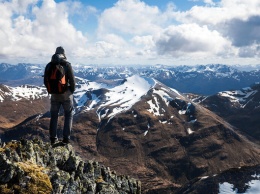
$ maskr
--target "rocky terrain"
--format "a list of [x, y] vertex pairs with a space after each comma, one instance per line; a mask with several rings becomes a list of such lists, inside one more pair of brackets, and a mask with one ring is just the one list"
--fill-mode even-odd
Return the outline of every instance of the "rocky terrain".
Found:
[[19, 193], [23, 194], [37, 194], [35, 193], [54, 194], [76, 193], [84, 194], [103, 194], [107, 193], [116, 194], [141, 194], [141, 182], [125, 175], [118, 175], [108, 167], [101, 165], [96, 161], [88, 160], [84, 160], [75, 154], [74, 148], [70, 145], [63, 146], [60, 142], [52, 146], [37, 139], [31, 141], [22, 139], [21, 141], [12, 141], [5, 144], [1, 144], [0, 149], [0, 193], [3, 194]]

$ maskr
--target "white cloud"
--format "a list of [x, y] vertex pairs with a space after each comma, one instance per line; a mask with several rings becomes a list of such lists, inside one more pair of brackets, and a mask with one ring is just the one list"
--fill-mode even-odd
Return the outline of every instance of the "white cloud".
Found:
[[99, 27], [98, 31], [101, 37], [105, 33], [117, 32], [119, 34], [129, 34], [144, 35], [153, 33], [161, 30], [160, 23], [162, 23], [160, 10], [156, 7], [149, 6], [142, 2], [138, 0], [119, 0], [114, 7], [105, 10], [101, 15], [99, 21]]
[[156, 53], [155, 46], [154, 37], [150, 35], [146, 36], [136, 36], [131, 39], [131, 41], [135, 46], [135, 51], [136, 49], [135, 55], [138, 55], [142, 57], [152, 58], [157, 55]]
[[[224, 0], [218, 3], [211, 0], [205, 0], [204, 3], [211, 6], [195, 6], [191, 9], [184, 12], [175, 10], [175, 5], [171, 3], [168, 5], [168, 9], [164, 12], [158, 9], [158, 7], [152, 7], [138, 0], [121, 0], [113, 7], [104, 11], [100, 18], [99, 29], [100, 38], [107, 33], [113, 33], [126, 38], [133, 36], [130, 42], [134, 45], [136, 52], [132, 52], [144, 57], [150, 58], [157, 51], [158, 57], [166, 58], [170, 59], [169, 56], [176, 58], [186, 58], [189, 60], [193, 58], [214, 58], [242, 57], [246, 57], [245, 50], [250, 50], [250, 57], [256, 46], [244, 48], [237, 47], [239, 42], [245, 41], [249, 44], [260, 39], [258, 35], [250, 33], [250, 38], [242, 38], [241, 30], [235, 34], [235, 29], [231, 22], [235, 19], [245, 20], [258, 13], [259, 7], [258, 1], [249, 1], [238, 0], [232, 1]], [[253, 29], [245, 24], [243, 25], [249, 27], [247, 31]], [[257, 27], [253, 30], [256, 31]]]
[[171, 26], [168, 28], [157, 38], [156, 43], [157, 48], [160, 55], [170, 55], [174, 57], [179, 57], [184, 55], [193, 56], [205, 56], [203, 57], [214, 55], [223, 55], [226, 51], [231, 49], [231, 44], [225, 39], [216, 31], [211, 31], [205, 26], [200, 26], [196, 24], [184, 24], [177, 26]]
[[37, 4], [38, 0], [13, 0], [6, 6], [8, 6], [10, 10], [11, 8], [13, 12], [20, 14], [24, 14], [28, 12], [28, 7], [29, 5], [33, 5]]
[[204, 4], [205, 3], [209, 5], [215, 5], [215, 3], [211, 0], [204, 0]]
[[143, 48], [143, 47], [149, 49], [149, 48], [153, 48], [155, 46], [154, 43], [153, 36], [149, 35], [147, 36], [136, 36], [132, 38], [131, 43], [132, 41], [135, 45], [140, 46]]
[[[86, 42], [86, 37], [83, 36], [81, 32], [77, 31], [74, 27], [68, 20], [68, 14], [66, 11], [66, 5], [62, 3], [58, 4], [51, 0], [44, 0], [40, 5], [36, 4], [37, 1], [21, 1], [13, 1], [10, 3], [5, 2], [0, 4], [1, 18], [4, 22], [0, 22], [1, 29], [0, 34], [1, 39], [0, 48], [0, 56], [3, 58], [9, 58], [11, 61], [13, 57], [19, 62], [23, 62], [24, 59], [28, 62], [33, 62], [45, 60], [49, 60], [51, 56], [50, 55], [54, 53], [56, 46], [62, 45], [65, 49], [77, 52], [77, 48], [84, 47]], [[26, 13], [22, 15], [26, 10], [32, 14], [29, 18]], [[16, 16], [17, 7], [21, 7], [17, 10], [20, 10], [18, 16]], [[30, 6], [31, 10], [28, 11]], [[6, 9], [11, 8], [13, 9]]]
[[[259, 59], [260, 37], [259, 33], [260, 25], [260, 0], [223, 0], [219, 1], [211, 0], [203, 0], [206, 6], [195, 6], [186, 11], [177, 10], [173, 2], [168, 3], [165, 10], [161, 10], [156, 6], [150, 6], [140, 0], [119, 0], [112, 6], [102, 11], [79, 1], [64, 1], [58, 4], [53, 0], [15, 0], [11, 1], [0, 0], [0, 11], [1, 15], [0, 22], [0, 60], [4, 62], [6, 60], [20, 62], [24, 60], [31, 62], [39, 61], [44, 62], [48, 61], [55, 50], [56, 46], [64, 46], [70, 59], [75, 62], [88, 63], [114, 63], [128, 63], [128, 61], [136, 63], [162, 63], [171, 64], [180, 59], [187, 62], [209, 59], [217, 59], [221, 61], [240, 61], [242, 57], [251, 62]], [[87, 23], [90, 16], [92, 20], [98, 19], [98, 23], [94, 25]], [[77, 17], [81, 22], [72, 23]], [[98, 27], [90, 30], [90, 26]], [[195, 3], [197, 0], [189, 0]], [[81, 31], [79, 29], [88, 31]]]
[[259, 15], [259, 11], [260, 5], [259, 1], [255, 0], [246, 1], [244, 0], [236, 0], [232, 1], [228, 0], [223, 0], [218, 4], [216, 4], [216, 6], [207, 7], [203, 6], [196, 6], [192, 7], [189, 11], [179, 13], [177, 16], [180, 22], [186, 22], [184, 23], [195, 22], [201, 24], [209, 24], [214, 25], [225, 22], [229, 20], [236, 19], [240, 19], [245, 20], [252, 16], [254, 16]]

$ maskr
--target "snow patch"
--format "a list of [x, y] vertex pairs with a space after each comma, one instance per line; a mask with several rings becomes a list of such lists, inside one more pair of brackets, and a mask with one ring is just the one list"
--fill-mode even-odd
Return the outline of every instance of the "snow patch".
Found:
[[32, 86], [28, 85], [21, 85], [23, 86], [14, 87], [4, 86], [11, 92], [3, 92], [3, 95], [0, 96], [0, 102], [2, 102], [4, 101], [4, 97], [2, 96], [9, 96], [14, 101], [19, 101], [23, 99], [32, 100], [39, 99], [43, 97], [47, 97], [48, 95], [47, 91], [46, 91], [45, 87]]
[[[164, 114], [161, 114], [160, 111], [160, 107], [162, 107], [159, 102], [157, 96], [156, 95], [157, 95], [160, 96], [160, 97], [164, 102], [166, 106], [168, 106], [171, 100], [172, 102], [173, 98], [172, 98], [165, 92], [166, 90], [165, 88], [161, 88], [164, 90], [156, 90], [154, 89], [153, 91], [153, 100], [150, 100], [146, 102], [150, 105], [150, 109], [146, 110], [151, 113], [155, 116], [164, 116]], [[162, 108], [161, 110], [162, 112], [166, 112], [165, 109]], [[152, 102], [154, 101], [155, 103]], [[155, 96], [154, 94], [156, 94]]]
[[193, 131], [192, 131], [189, 127], [187, 130], [188, 134], [191, 134], [195, 132]]
[[[81, 108], [81, 107], [85, 106], [86, 102], [90, 99], [87, 96], [87, 92], [89, 91], [96, 90], [102, 88], [108, 88], [109, 86], [105, 84], [101, 83], [92, 82], [88, 80], [82, 78], [76, 77], [79, 81], [77, 82], [76, 87], [74, 94], [74, 98], [76, 105], [77, 103], [77, 108]], [[88, 106], [86, 110], [89, 110], [93, 108], [99, 101], [98, 97], [94, 94], [92, 94], [91, 97], [92, 101], [90, 105]]]
[[229, 91], [219, 92], [218, 95], [221, 96], [228, 98], [229, 98], [230, 102], [235, 103], [239, 103], [242, 108], [246, 106], [246, 104], [243, 105], [243, 103], [247, 101], [248, 101], [248, 102], [246, 103], [250, 102], [250, 99], [249, 102], [248, 100], [248, 98], [249, 98], [258, 92], [249, 87], [246, 87], [241, 90]]
[[154, 86], [156, 82], [155, 83], [154, 79], [148, 78], [143, 78], [139, 76], [136, 75], [129, 77], [123, 84], [110, 89], [105, 95], [106, 95], [106, 99], [111, 99], [100, 106], [103, 107], [113, 106], [114, 107], [111, 111], [111, 112], [108, 116], [108, 117], [112, 117], [119, 113], [130, 109], [135, 103], [139, 101], [141, 97], [147, 93], [150, 89], [150, 88]]
[[167, 123], [167, 121], [163, 121], [159, 120], [160, 123], [165, 124]]
[[196, 119], [192, 120], [191, 120], [187, 123], [194, 123], [198, 120]]
[[1, 94], [0, 96], [0, 102], [3, 102], [4, 100], [3, 96]]
[[165, 91], [161, 90], [154, 90], [153, 93], [158, 95], [162, 98], [160, 99], [163, 99], [166, 105], [168, 106], [171, 100], [172, 102], [173, 98], [170, 97]]
[[233, 190], [234, 185], [233, 187], [233, 185], [226, 182], [225, 182], [221, 184], [219, 184], [219, 194], [236, 194], [237, 193], [237, 189], [235, 190]]
[[180, 110], [177, 112], [181, 115], [184, 115], [186, 112], [186, 110]]
[[[238, 192], [237, 188], [234, 188], [234, 185], [227, 182], [225, 182], [220, 184], [219, 185], [219, 194], [237, 194]], [[260, 180], [253, 180], [248, 183], [247, 182], [248, 188], [245, 192], [245, 194], [259, 194], [260, 192]]]

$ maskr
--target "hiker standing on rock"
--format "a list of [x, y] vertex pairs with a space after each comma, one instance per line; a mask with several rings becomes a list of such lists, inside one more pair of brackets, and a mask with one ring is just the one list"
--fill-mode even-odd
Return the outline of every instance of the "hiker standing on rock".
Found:
[[58, 142], [57, 132], [58, 114], [59, 116], [60, 107], [62, 106], [64, 111], [64, 115], [65, 119], [64, 118], [63, 139], [61, 143], [66, 144], [70, 143], [70, 139], [73, 117], [73, 94], [75, 90], [75, 79], [73, 71], [71, 64], [67, 60], [64, 48], [60, 46], [56, 48], [56, 51], [51, 60], [46, 66], [44, 74], [44, 84], [46, 87], [49, 94], [51, 94], [51, 109], [50, 107], [51, 117], [49, 129], [50, 139], [52, 145]]

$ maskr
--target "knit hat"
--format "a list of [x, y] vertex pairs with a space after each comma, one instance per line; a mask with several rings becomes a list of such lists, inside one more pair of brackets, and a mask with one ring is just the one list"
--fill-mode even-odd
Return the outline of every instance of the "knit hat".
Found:
[[63, 47], [61, 46], [60, 46], [56, 48], [56, 50], [55, 54], [61, 54], [65, 55], [65, 51]]

